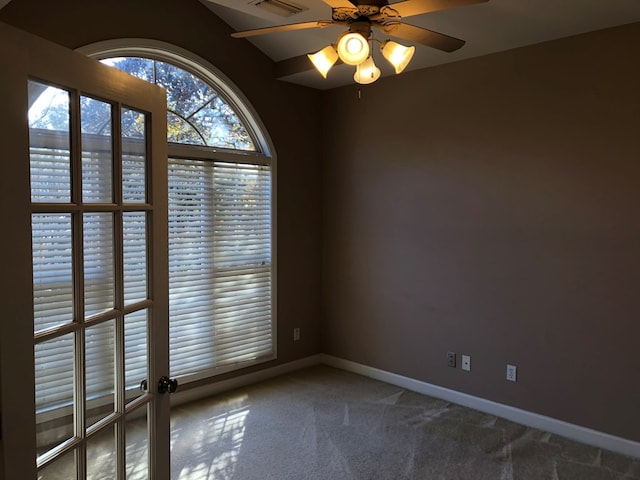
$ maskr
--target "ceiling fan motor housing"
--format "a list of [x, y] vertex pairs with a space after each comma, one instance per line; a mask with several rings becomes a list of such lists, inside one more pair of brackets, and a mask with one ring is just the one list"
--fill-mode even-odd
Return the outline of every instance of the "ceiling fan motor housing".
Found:
[[389, 4], [388, 0], [348, 0], [352, 3], [358, 7], [362, 7], [371, 6], [377, 7], [378, 9]]
[[360, 4], [356, 5], [356, 0], [353, 7], [336, 7], [332, 9], [332, 20], [336, 22], [346, 22], [348, 23], [362, 21], [367, 21], [371, 23], [375, 23], [382, 24], [391, 19], [396, 20], [400, 20], [400, 15], [390, 6], [386, 0], [376, 2], [372, 0], [366, 0], [366, 4]]
[[352, 32], [361, 34], [364, 38], [368, 39], [371, 34], [371, 22], [368, 18], [364, 17], [360, 17], [349, 23], [349, 31]]

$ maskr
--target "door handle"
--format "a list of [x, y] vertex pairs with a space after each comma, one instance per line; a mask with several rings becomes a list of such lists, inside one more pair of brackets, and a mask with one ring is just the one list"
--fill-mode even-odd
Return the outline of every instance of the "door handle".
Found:
[[178, 387], [178, 383], [177, 379], [172, 379], [167, 376], [162, 376], [158, 383], [158, 392], [162, 394], [167, 393], [174, 393]]

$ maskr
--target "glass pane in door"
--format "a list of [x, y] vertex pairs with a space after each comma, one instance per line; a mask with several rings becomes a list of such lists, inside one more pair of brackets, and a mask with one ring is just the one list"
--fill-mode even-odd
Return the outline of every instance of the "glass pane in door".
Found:
[[124, 321], [125, 369], [125, 401], [129, 402], [144, 394], [150, 384], [148, 380], [149, 378], [148, 365], [149, 358], [148, 351], [148, 312], [146, 308], [129, 314], [125, 316]]
[[36, 81], [30, 81], [28, 86], [30, 107], [28, 115], [29, 121], [31, 196], [33, 202], [69, 202], [71, 191], [70, 103], [70, 96], [68, 91], [59, 88], [48, 86]]
[[113, 214], [108, 212], [99, 212], [97, 213], [85, 213], [83, 221], [84, 229], [84, 292], [85, 318], [101, 313], [114, 308], [115, 294], [114, 273], [114, 235]]
[[117, 357], [115, 320], [110, 320], [85, 329], [85, 403], [87, 422], [87, 427], [90, 427], [101, 420], [113, 414], [116, 410], [116, 361]]
[[125, 429], [126, 435], [126, 480], [147, 480], [150, 478], [149, 471], [149, 426], [147, 413], [145, 410], [141, 416], [139, 412], [127, 416]]
[[73, 315], [74, 309], [73, 302], [72, 239], [72, 218], [70, 214], [33, 214], [32, 219], [32, 248], [33, 282], [34, 322], [34, 332], [37, 333], [73, 322]]
[[117, 430], [115, 425], [109, 425], [96, 433], [89, 438], [87, 442], [87, 479], [94, 480], [113, 480], [115, 477], [114, 473], [117, 471]]
[[38, 475], [38, 480], [73, 480], [77, 478], [77, 467], [76, 456], [79, 452], [72, 450], [61, 455], [52, 463], [51, 463], [39, 470]]
[[74, 398], [75, 372], [74, 333], [57, 337], [36, 344], [34, 351], [36, 391], [36, 424], [37, 453], [41, 457], [74, 437], [75, 433], [76, 413], [73, 407]]
[[122, 114], [122, 147], [123, 151], [122, 164], [123, 185], [122, 183], [123, 199], [124, 203], [145, 203], [147, 199], [146, 164], [146, 147], [145, 138], [146, 124], [145, 115], [139, 112], [129, 109], [124, 108]]
[[145, 212], [125, 212], [123, 215], [124, 281], [124, 301], [126, 306], [127, 305], [148, 299], [147, 284], [148, 267], [147, 246], [147, 224]]
[[81, 96], [81, 105], [82, 149], [82, 198], [85, 203], [111, 203], [113, 199], [112, 184], [113, 174], [112, 119], [112, 109], [110, 104], [84, 96]]

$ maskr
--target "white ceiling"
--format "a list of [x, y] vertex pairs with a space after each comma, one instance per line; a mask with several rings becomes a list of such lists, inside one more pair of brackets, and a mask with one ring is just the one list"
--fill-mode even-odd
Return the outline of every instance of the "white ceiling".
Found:
[[[421, 45], [416, 45], [416, 52], [406, 71], [413, 70], [474, 57], [619, 25], [640, 21], [640, 0], [490, 0], [488, 2], [405, 18], [403, 22], [437, 31], [467, 41], [462, 48], [452, 53], [447, 53]], [[331, 8], [321, 0], [288, 0], [309, 9], [288, 18], [269, 13], [253, 5], [257, 0], [200, 0], [211, 10], [237, 31], [289, 23], [331, 19]], [[249, 41], [276, 62], [319, 50], [334, 41], [345, 28], [337, 25], [321, 29], [317, 28], [274, 33], [234, 41]], [[331, 70], [326, 80], [314, 70], [283, 78], [283, 80], [320, 89], [325, 89], [354, 83], [353, 78], [354, 67], [339, 65]], [[383, 76], [394, 75], [393, 70], [380, 55], [374, 56], [376, 63], [381, 69]]]

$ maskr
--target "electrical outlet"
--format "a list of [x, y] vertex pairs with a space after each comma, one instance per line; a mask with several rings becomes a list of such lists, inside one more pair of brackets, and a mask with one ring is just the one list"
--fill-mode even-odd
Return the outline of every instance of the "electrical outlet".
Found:
[[456, 353], [454, 352], [447, 352], [447, 365], [450, 367], [456, 367]]
[[512, 382], [516, 382], [517, 378], [517, 367], [513, 365], [508, 364], [507, 367], [506, 374], [506, 378], [507, 380]]
[[299, 341], [301, 337], [300, 330], [301, 329], [297, 327], [293, 329], [293, 340], [295, 341]]
[[462, 355], [462, 362], [461, 366], [462, 370], [469, 371], [471, 371], [471, 357], [468, 355]]

